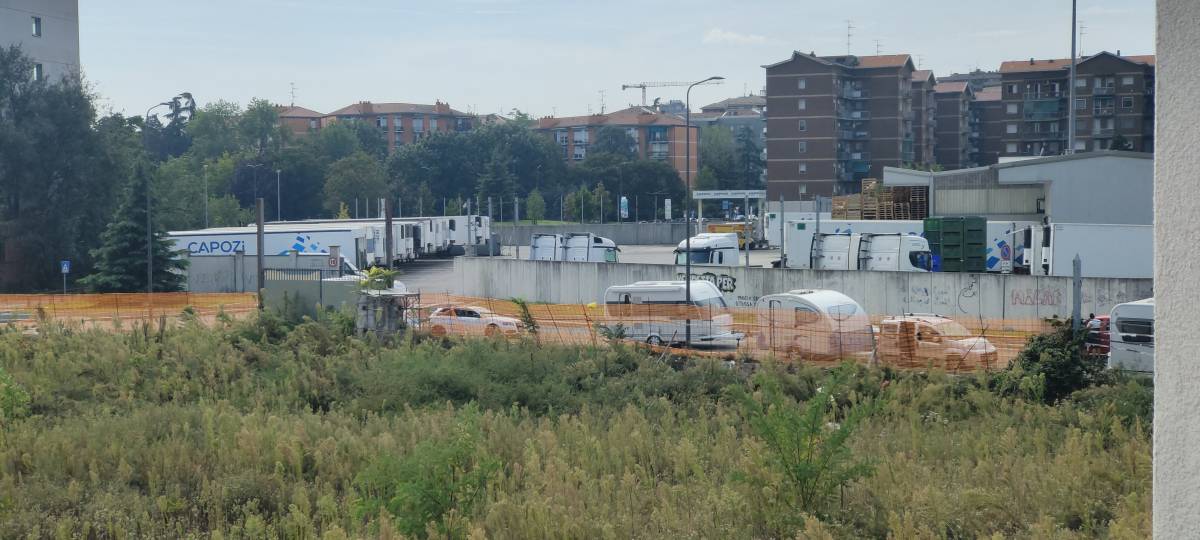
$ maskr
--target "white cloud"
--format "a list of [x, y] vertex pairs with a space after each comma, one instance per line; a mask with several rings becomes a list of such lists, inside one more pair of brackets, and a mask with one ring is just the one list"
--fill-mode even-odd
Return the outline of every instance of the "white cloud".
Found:
[[705, 35], [703, 39], [703, 43], [720, 43], [740, 45], [751, 45], [762, 44], [767, 41], [764, 36], [753, 34], [744, 34], [732, 31], [729, 31], [718, 28], [711, 28]]

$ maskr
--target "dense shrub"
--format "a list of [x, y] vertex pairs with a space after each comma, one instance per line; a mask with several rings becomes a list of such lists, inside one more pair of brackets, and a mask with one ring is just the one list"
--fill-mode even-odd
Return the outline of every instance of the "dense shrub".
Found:
[[1106, 380], [1105, 358], [1082, 354], [1085, 332], [1072, 330], [1069, 321], [1055, 321], [1051, 332], [1032, 337], [1009, 367], [1006, 373], [996, 379], [997, 389], [1003, 393], [1024, 395], [1051, 403], [1055, 403], [1075, 392]]
[[[631, 346], [555, 347], [528, 341], [411, 340], [392, 346], [353, 338], [337, 319], [291, 322], [266, 315], [254, 321], [141, 326], [118, 334], [47, 325], [36, 337], [0, 330], [0, 384], [28, 393], [26, 413], [5, 417], [0, 433], [0, 538], [95, 537], [339, 538], [416, 536], [514, 538], [859, 537], [1145, 537], [1149, 532], [1150, 492], [1149, 385], [1136, 379], [1110, 384], [1103, 377], [1052, 404], [1023, 397], [988, 378], [888, 371], [850, 365], [833, 370], [765, 365], [750, 379], [721, 362], [695, 362], [680, 371]], [[794, 452], [817, 447], [811, 458]]]

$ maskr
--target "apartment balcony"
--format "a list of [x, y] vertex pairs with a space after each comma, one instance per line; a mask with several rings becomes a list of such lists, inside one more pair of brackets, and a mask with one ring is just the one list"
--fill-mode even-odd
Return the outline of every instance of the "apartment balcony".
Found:
[[852, 88], [843, 88], [841, 96], [843, 98], [853, 100], [861, 100], [870, 98], [870, 94], [869, 90]]
[[914, 112], [910, 109], [902, 111], [901, 115], [904, 120], [912, 121], [915, 116]]
[[1107, 96], [1115, 94], [1115, 87], [1094, 87], [1092, 90], [1092, 94], [1096, 96]]
[[904, 99], [908, 99], [912, 97], [912, 93], [911, 89], [902, 89], [900, 92], [900, 97]]
[[971, 140], [978, 140], [982, 138], [981, 132], [977, 130], [973, 130], [968, 133], [968, 139]]
[[1031, 141], [1042, 141], [1065, 140], [1065, 132], [1037, 131], [1022, 131], [1020, 134], [1022, 140]]
[[1115, 113], [1115, 107], [1106, 107], [1102, 108], [1097, 108], [1093, 109], [1093, 116], [1098, 117], [1112, 117]]
[[839, 139], [848, 140], [866, 140], [870, 138], [870, 134], [868, 131], [854, 130], [839, 130]]
[[870, 173], [871, 165], [870, 161], [859, 159], [847, 161], [846, 170], [852, 173]]
[[647, 154], [650, 159], [665, 160], [669, 155], [669, 144], [664, 141], [662, 142], [651, 142], [648, 146]]
[[1025, 92], [1023, 95], [1025, 101], [1058, 101], [1066, 98], [1065, 93], [1059, 92], [1048, 91], [1046, 92]]
[[864, 110], [854, 110], [842, 108], [839, 108], [837, 112], [837, 118], [841, 120], [866, 120], [870, 119], [870, 111]]
[[1026, 110], [1024, 113], [1024, 119], [1027, 121], [1045, 121], [1058, 120], [1063, 117], [1063, 112], [1057, 109], [1053, 110]]
[[1092, 136], [1095, 138], [1109, 138], [1113, 137], [1115, 132], [1114, 129], [1096, 129], [1092, 131]]

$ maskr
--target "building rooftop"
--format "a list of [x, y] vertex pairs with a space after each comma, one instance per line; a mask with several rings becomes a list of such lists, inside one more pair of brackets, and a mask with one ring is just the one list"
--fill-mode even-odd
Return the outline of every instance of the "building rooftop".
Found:
[[[1031, 58], [1027, 60], [1004, 61], [1000, 67], [1000, 73], [1016, 73], [1060, 70], [1069, 68], [1070, 59], [1054, 59], [1040, 60]], [[1122, 59], [1136, 64], [1155, 65], [1156, 57], [1152, 55], [1121, 56], [1105, 51], [1093, 55], [1081, 58], [1077, 64], [1084, 63], [1091, 59], [1103, 56], [1109, 56]]]
[[609, 125], [622, 125], [626, 126], [645, 125], [680, 126], [685, 125], [684, 119], [675, 115], [656, 112], [647, 107], [636, 106], [610, 113], [568, 117], [546, 117], [538, 120], [538, 129], [562, 128], [580, 126]]
[[751, 96], [746, 96], [730, 98], [701, 107], [701, 111], [723, 111], [732, 108], [759, 108], [766, 107], [766, 98], [762, 96], [749, 95]]
[[279, 117], [284, 118], [321, 118], [327, 115], [303, 107], [295, 106], [290, 106], [288, 107], [283, 107], [279, 113]]
[[925, 81], [933, 77], [933, 72], [930, 70], [915, 70], [912, 75], [912, 79], [915, 81]]
[[387, 114], [409, 113], [428, 114], [446, 114], [458, 116], [469, 116], [469, 114], [450, 108], [448, 104], [439, 102], [432, 105], [424, 104], [398, 103], [376, 103], [364, 101], [331, 112], [328, 116]]
[[976, 101], [1001, 101], [1002, 95], [1001, 87], [994, 87], [986, 87], [975, 93], [975, 97]]
[[815, 57], [815, 53], [803, 53], [799, 51], [793, 51], [793, 55], [788, 59], [761, 67], [768, 68], [775, 67], [791, 61], [797, 58], [802, 57], [828, 65], [839, 65], [851, 68], [863, 68], [867, 69], [874, 68], [901, 67], [911, 63], [911, 56], [907, 54], [862, 56], [848, 55]]
[[968, 88], [968, 83], [965, 81], [954, 81], [950, 82], [937, 83], [934, 87], [935, 93], [958, 93], [965, 92]]

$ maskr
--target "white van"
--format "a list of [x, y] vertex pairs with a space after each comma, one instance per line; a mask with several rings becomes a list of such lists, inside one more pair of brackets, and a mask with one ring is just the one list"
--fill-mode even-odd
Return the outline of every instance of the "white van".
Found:
[[1110, 313], [1109, 326], [1110, 341], [1107, 367], [1113, 369], [1150, 373], [1154, 372], [1154, 298], [1120, 304], [1114, 307]]
[[733, 331], [733, 317], [727, 311], [721, 291], [712, 282], [695, 280], [691, 282], [691, 300], [685, 300], [685, 281], [642, 281], [627, 285], [609, 287], [604, 295], [605, 312], [611, 326], [621, 322], [626, 330], [626, 337], [653, 345], [684, 343], [689, 319], [691, 324], [691, 337], [693, 344], [726, 345], [736, 346], [744, 336]]
[[758, 326], [762, 329], [758, 337], [758, 348], [787, 352], [803, 359], [838, 360], [873, 352], [872, 326], [864, 309], [850, 297], [833, 290], [801, 290], [763, 296], [756, 302]]

